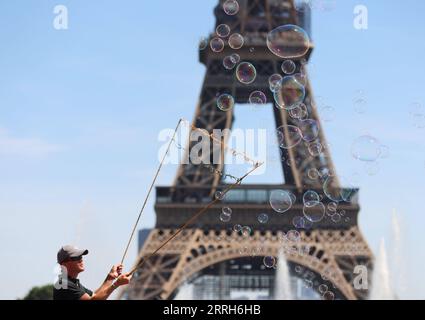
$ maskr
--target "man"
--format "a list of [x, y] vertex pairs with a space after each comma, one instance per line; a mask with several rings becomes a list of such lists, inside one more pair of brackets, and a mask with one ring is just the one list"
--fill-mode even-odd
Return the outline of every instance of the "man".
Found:
[[61, 265], [62, 273], [54, 286], [53, 293], [53, 300], [106, 300], [118, 286], [127, 285], [131, 279], [131, 274], [122, 274], [123, 265], [114, 265], [100, 288], [93, 293], [92, 291], [84, 287], [78, 280], [78, 275], [85, 270], [84, 267], [83, 256], [88, 254], [88, 250], [82, 250], [72, 246], [68, 245], [63, 247], [58, 251], [57, 258], [57, 262]]

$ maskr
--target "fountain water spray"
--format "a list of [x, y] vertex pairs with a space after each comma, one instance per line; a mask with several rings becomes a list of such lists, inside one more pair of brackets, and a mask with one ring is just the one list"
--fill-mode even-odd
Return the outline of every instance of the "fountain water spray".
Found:
[[375, 263], [373, 275], [372, 287], [369, 299], [372, 300], [390, 300], [394, 299], [394, 295], [391, 287], [390, 280], [390, 275], [384, 238], [381, 242], [378, 256], [377, 257]]
[[275, 292], [274, 296], [275, 300], [292, 300], [291, 283], [291, 279], [287, 262], [286, 258], [284, 254], [283, 250], [280, 250], [278, 256], [278, 260], [276, 273], [275, 284]]
[[390, 254], [391, 266], [391, 274], [393, 278], [394, 283], [394, 289], [398, 296], [406, 292], [406, 288], [404, 266], [405, 261], [403, 251], [403, 239], [402, 226], [399, 218], [394, 208], [392, 219], [391, 250]]
[[184, 283], [180, 288], [174, 300], [194, 300], [193, 297], [193, 285], [186, 283]]

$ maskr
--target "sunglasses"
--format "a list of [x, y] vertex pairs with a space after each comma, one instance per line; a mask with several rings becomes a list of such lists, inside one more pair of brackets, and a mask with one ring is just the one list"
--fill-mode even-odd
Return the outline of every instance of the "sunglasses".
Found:
[[77, 257], [72, 257], [67, 260], [71, 261], [75, 261], [73, 262], [78, 261], [79, 261], [83, 259], [83, 257], [81, 256]]

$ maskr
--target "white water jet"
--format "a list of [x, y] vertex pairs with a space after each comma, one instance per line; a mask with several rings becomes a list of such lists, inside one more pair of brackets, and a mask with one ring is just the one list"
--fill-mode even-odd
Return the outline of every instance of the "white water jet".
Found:
[[292, 300], [291, 283], [291, 279], [287, 262], [286, 258], [284, 254], [283, 250], [280, 250], [278, 256], [278, 260], [275, 281], [275, 287], [274, 300]]
[[394, 208], [392, 219], [391, 250], [390, 254], [391, 266], [391, 275], [393, 279], [394, 290], [398, 295], [403, 294], [406, 290], [404, 266], [405, 259], [403, 253], [403, 239], [402, 226], [398, 216]]
[[390, 279], [390, 275], [384, 238], [383, 240], [382, 238], [380, 246], [379, 253], [376, 259], [374, 268], [373, 275], [372, 287], [369, 299], [372, 300], [394, 300], [394, 295], [391, 286]]
[[193, 285], [186, 283], [184, 283], [180, 288], [174, 300], [193, 300]]

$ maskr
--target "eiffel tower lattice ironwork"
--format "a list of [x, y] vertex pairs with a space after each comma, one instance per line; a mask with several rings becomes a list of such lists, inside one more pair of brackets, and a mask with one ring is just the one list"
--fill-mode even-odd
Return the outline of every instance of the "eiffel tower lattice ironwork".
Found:
[[[229, 299], [230, 289], [268, 289], [273, 292], [274, 269], [263, 269], [262, 256], [276, 256], [282, 245], [281, 240], [285, 233], [294, 228], [293, 223], [294, 216], [303, 216], [303, 193], [308, 190], [313, 190], [322, 195], [324, 204], [333, 202], [324, 195], [323, 184], [327, 183], [328, 192], [335, 194], [350, 193], [348, 197], [338, 204], [338, 208], [345, 211], [345, 217], [337, 224], [327, 215], [308, 230], [299, 230], [300, 238], [286, 254], [292, 277], [303, 278], [310, 283], [311, 289], [320, 292], [320, 285], [324, 284], [332, 290], [336, 299], [366, 299], [368, 291], [357, 288], [353, 283], [355, 266], [363, 265], [371, 270], [372, 254], [358, 227], [357, 220], [359, 210], [357, 189], [341, 189], [337, 178], [329, 178], [336, 173], [327, 147], [317, 156], [310, 156], [307, 143], [300, 143], [293, 148], [280, 150], [287, 161], [282, 161], [284, 183], [280, 185], [239, 185], [224, 201], [233, 211], [231, 223], [220, 222], [219, 217], [223, 204], [215, 205], [186, 230], [144, 264], [122, 295], [126, 299], [173, 299], [181, 285], [189, 280], [207, 276], [219, 279], [210, 298]], [[234, 70], [226, 70], [223, 66], [223, 58], [235, 52], [227, 44], [221, 53], [214, 52], [208, 47], [200, 52], [200, 61], [208, 67], [193, 123], [195, 127], [205, 129], [211, 133], [213, 129], [230, 129], [233, 121], [233, 111], [223, 112], [217, 108], [217, 92], [231, 94], [237, 103], [247, 103], [250, 93], [255, 90], [261, 90], [268, 95], [268, 101], [274, 101], [268, 82], [269, 76], [279, 72], [283, 60], [270, 52], [266, 43], [267, 33], [280, 25], [293, 24], [306, 28], [309, 20], [308, 10], [296, 10], [294, 0], [239, 0], [240, 11], [235, 16], [226, 15], [222, 7], [224, 1], [220, 1], [215, 9], [216, 25], [228, 24], [232, 31], [242, 34], [246, 43], [238, 52], [242, 61], [249, 61], [256, 67], [257, 77], [254, 83], [248, 85], [238, 82], [234, 75]], [[157, 219], [155, 228], [151, 230], [140, 251], [137, 262], [151, 253], [201, 208], [211, 201], [217, 191], [226, 188], [221, 176], [213, 173], [203, 165], [182, 164], [172, 187], [158, 187], [155, 207]], [[296, 195], [297, 201], [285, 215], [274, 214], [269, 202], [270, 192], [276, 189], [288, 190]], [[298, 120], [291, 117], [286, 110], [273, 107], [276, 127], [290, 125], [299, 126]], [[310, 85], [307, 77], [305, 103], [309, 117], [320, 124]], [[232, 232], [232, 226], [236, 224], [249, 225], [255, 231], [248, 237]], [[312, 45], [306, 55], [294, 60], [299, 73], [313, 51]], [[257, 216], [260, 212], [269, 213], [270, 219], [267, 224], [258, 223]], [[314, 141], [323, 146], [327, 146], [322, 129]], [[308, 175], [315, 169], [320, 173], [320, 178]], [[224, 163], [215, 165], [217, 170], [224, 171]], [[260, 246], [262, 251], [252, 255]], [[223, 284], [225, 278], [227, 285]]]

